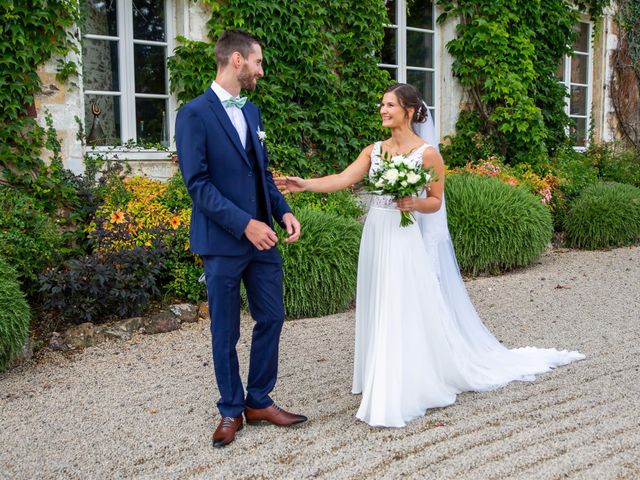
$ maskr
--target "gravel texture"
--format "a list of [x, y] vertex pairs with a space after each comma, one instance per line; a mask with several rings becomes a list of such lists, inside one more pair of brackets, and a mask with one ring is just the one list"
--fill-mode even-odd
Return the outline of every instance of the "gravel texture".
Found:
[[[0, 376], [0, 479], [192, 478], [324, 478], [551, 479], [640, 479], [640, 248], [625, 248], [602, 252], [554, 251], [545, 254], [537, 265], [502, 276], [472, 280], [466, 283], [474, 302], [489, 328], [507, 345], [577, 349], [587, 355], [587, 359], [540, 376], [535, 383], [515, 383], [494, 392], [460, 394], [456, 405], [431, 411], [402, 429], [372, 428], [354, 418], [360, 398], [350, 394], [354, 327], [354, 311], [328, 317], [287, 322], [282, 334], [279, 382], [273, 396], [282, 407], [308, 415], [311, 421], [292, 429], [246, 426], [233, 444], [223, 449], [212, 449], [209, 438], [218, 420], [207, 322], [186, 325], [180, 331], [99, 345], [73, 355], [49, 352]], [[239, 352], [245, 373], [252, 320], [244, 316]]]

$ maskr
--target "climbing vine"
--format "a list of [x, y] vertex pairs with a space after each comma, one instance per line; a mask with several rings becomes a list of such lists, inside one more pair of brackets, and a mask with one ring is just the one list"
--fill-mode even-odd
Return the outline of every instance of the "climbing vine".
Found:
[[[263, 44], [265, 78], [259, 82], [257, 91], [249, 95], [262, 109], [272, 163], [277, 169], [300, 174], [328, 173], [342, 168], [352, 161], [366, 144], [381, 136], [376, 105], [382, 92], [389, 82], [388, 74], [377, 67], [383, 40], [383, 25], [387, 20], [384, 2], [377, 0], [363, 0], [356, 2], [343, 2], [332, 0], [293, 0], [285, 2], [230, 0], [218, 3], [209, 1], [214, 12], [208, 24], [210, 39], [214, 42], [225, 28], [242, 28], [256, 35]], [[170, 63], [172, 87], [181, 102], [185, 102], [202, 93], [215, 76], [214, 44], [179, 38], [181, 43]]]
[[58, 80], [63, 82], [77, 73], [75, 62], [65, 60], [68, 53], [79, 48], [70, 29], [77, 23], [79, 11], [77, 0], [33, 0], [29, 2], [9, 0], [3, 0], [0, 5], [0, 182], [7, 184], [25, 186], [33, 184], [44, 164], [41, 158], [41, 151], [47, 141], [47, 132], [35, 119], [35, 96], [42, 90], [37, 68], [52, 58], [58, 57]]
[[617, 10], [615, 18], [620, 28], [619, 40], [616, 49], [612, 54], [613, 75], [610, 92], [612, 102], [621, 131], [624, 137], [634, 148], [640, 157], [640, 4], [635, 0], [618, 0], [617, 5]]
[[453, 71], [468, 95], [470, 107], [458, 117], [457, 132], [442, 152], [452, 165], [462, 165], [487, 148], [510, 164], [527, 163], [535, 165], [542, 164], [565, 140], [570, 121], [564, 110], [565, 88], [557, 82], [556, 71], [564, 55], [570, 54], [579, 13], [588, 11], [596, 25], [608, 0], [574, 2], [566, 0], [534, 0], [526, 2], [515, 0], [439, 0], [438, 4], [444, 9], [438, 23], [452, 19], [457, 22], [457, 37], [446, 45], [454, 58]]

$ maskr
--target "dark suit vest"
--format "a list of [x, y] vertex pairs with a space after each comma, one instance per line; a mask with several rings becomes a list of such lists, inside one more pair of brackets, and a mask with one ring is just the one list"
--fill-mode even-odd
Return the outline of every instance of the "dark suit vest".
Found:
[[258, 173], [261, 168], [258, 161], [256, 152], [249, 129], [247, 133], [245, 150], [250, 161], [251, 162], [254, 174], [256, 198], [255, 197], [256, 205], [256, 219], [265, 223], [270, 224], [265, 203], [265, 186], [262, 181], [262, 176]]

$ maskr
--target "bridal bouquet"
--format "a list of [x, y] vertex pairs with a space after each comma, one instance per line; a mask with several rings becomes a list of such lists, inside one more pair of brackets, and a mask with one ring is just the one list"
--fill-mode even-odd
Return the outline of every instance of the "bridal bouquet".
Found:
[[[365, 189], [380, 195], [388, 195], [398, 198], [418, 195], [433, 179], [433, 173], [431, 168], [425, 169], [421, 163], [417, 164], [408, 159], [407, 155], [397, 155], [391, 156], [388, 152], [384, 152], [382, 158], [382, 166], [371, 175], [365, 178]], [[400, 226], [405, 227], [414, 223], [415, 218], [411, 212], [401, 211], [401, 217]]]

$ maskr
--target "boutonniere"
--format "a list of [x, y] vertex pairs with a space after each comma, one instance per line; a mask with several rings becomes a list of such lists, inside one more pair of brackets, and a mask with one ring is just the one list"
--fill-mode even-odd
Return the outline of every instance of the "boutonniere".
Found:
[[257, 136], [263, 146], [265, 142], [267, 137], [266, 132], [258, 128], [257, 132]]

